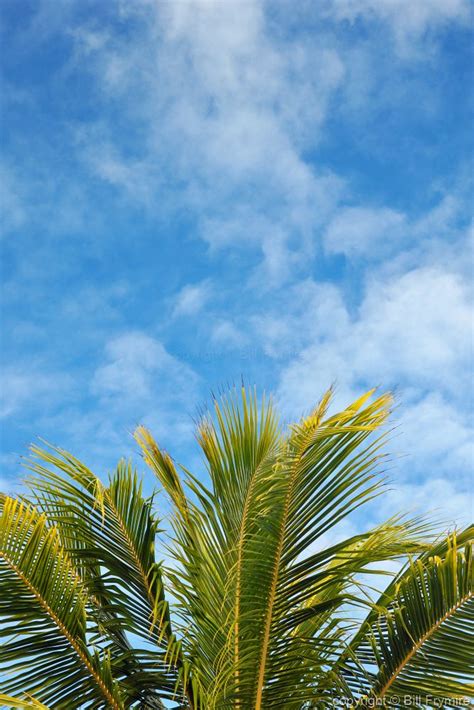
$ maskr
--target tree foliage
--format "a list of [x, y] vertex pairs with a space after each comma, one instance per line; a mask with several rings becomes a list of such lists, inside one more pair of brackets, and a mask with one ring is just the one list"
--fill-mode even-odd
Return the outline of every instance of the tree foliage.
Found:
[[[9, 707], [52, 708], [186, 708], [190, 710], [241, 710], [330, 708], [338, 705], [371, 706], [380, 701], [395, 706], [407, 695], [414, 707], [435, 707], [445, 702], [461, 706], [473, 695], [474, 667], [473, 528], [439, 537], [424, 520], [396, 516], [377, 526], [344, 539], [340, 528], [348, 516], [384, 491], [383, 450], [391, 398], [369, 392], [340, 413], [329, 414], [330, 390], [310, 415], [283, 431], [271, 402], [259, 401], [254, 392], [242, 390], [215, 402], [215, 413], [199, 422], [197, 436], [207, 467], [207, 483], [175, 463], [142, 426], [134, 434], [145, 460], [159, 481], [159, 493], [146, 497], [135, 469], [122, 460], [106, 483], [66, 451], [53, 447], [32, 447], [27, 495], [21, 498], [1, 497], [0, 515], [0, 702]], [[387, 581], [385, 567], [392, 570], [396, 561], [399, 571], [377, 597], [372, 579]], [[157, 516], [166, 508], [171, 510], [165, 521]]]

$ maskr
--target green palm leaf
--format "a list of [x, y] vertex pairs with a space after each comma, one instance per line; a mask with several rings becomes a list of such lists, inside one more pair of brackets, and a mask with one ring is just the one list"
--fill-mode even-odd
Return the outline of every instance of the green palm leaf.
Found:
[[[338, 550], [328, 550], [307, 554], [318, 538], [335, 526], [342, 518], [376, 493], [379, 485], [371, 473], [378, 459], [377, 440], [364, 449], [361, 444], [386, 420], [388, 400], [385, 396], [361, 410], [369, 395], [336, 417], [325, 417], [331, 395], [329, 391], [314, 412], [293, 429], [283, 444], [271, 469], [263, 472], [254, 488], [250, 526], [245, 538], [240, 574], [243, 592], [241, 601], [243, 621], [240, 626], [240, 645], [245, 661], [240, 676], [243, 707], [260, 707], [279, 703], [283, 697], [290, 697], [301, 703], [314, 697], [310, 676], [320, 670], [334, 641], [325, 632], [306, 640], [304, 652], [310, 663], [298, 663], [303, 651], [301, 638], [292, 633], [300, 623], [302, 609], [308, 610], [307, 601], [321, 598], [324, 608], [340, 606], [342, 600], [339, 594], [324, 598], [326, 588], [334, 585], [335, 578], [347, 577], [347, 568], [328, 568]], [[316, 602], [308, 612], [317, 617], [323, 609]], [[369, 562], [370, 555], [358, 560], [360, 568]], [[257, 601], [253, 592], [254, 584], [260, 591]]]
[[1, 704], [10, 708], [21, 708], [31, 710], [49, 710], [49, 708], [31, 696], [27, 696], [21, 699], [6, 695], [0, 693], [0, 702]]
[[[2, 649], [1, 701], [13, 707], [98, 708], [163, 709], [169, 705], [184, 710], [304, 710], [334, 707], [334, 703], [366, 706], [407, 696], [411, 705], [436, 706], [446, 697], [459, 706], [473, 691], [474, 660], [469, 645], [474, 629], [472, 544], [473, 528], [433, 543], [431, 526], [421, 519], [410, 520], [397, 515], [374, 528], [342, 540], [339, 525], [350, 513], [385, 491], [380, 469], [391, 398], [368, 393], [340, 413], [328, 415], [332, 394], [329, 390], [311, 414], [284, 432], [270, 403], [243, 389], [215, 402], [214, 416], [205, 416], [198, 427], [198, 438], [209, 474], [205, 481], [175, 463], [142, 426], [134, 435], [171, 505], [170, 525], [161, 526], [152, 498], [144, 497], [138, 476], [130, 464], [121, 461], [106, 483], [63, 449], [33, 447], [33, 458], [29, 461], [31, 500], [14, 500], [0, 494], [0, 633], [4, 641]], [[373, 575], [386, 575], [385, 562], [400, 560], [402, 568], [375, 603]], [[160, 541], [167, 564], [157, 561], [155, 543]]]
[[0, 656], [5, 675], [9, 678], [4, 684], [5, 693], [28, 692], [37, 696], [40, 700], [58, 707], [69, 707], [79, 695], [85, 706], [104, 706], [118, 709], [123, 707], [119, 690], [112, 677], [108, 654], [88, 651], [86, 636], [86, 615], [87, 593], [67, 554], [63, 549], [56, 529], [47, 527], [45, 515], [39, 515], [35, 509], [10, 498], [5, 498], [0, 521], [0, 617], [2, 621], [0, 633], [4, 640]]
[[363, 408], [370, 394], [336, 417], [324, 417], [332, 393], [326, 394], [317, 410], [286, 437], [281, 434], [270, 403], [258, 409], [255, 395], [243, 391], [240, 404], [235, 395], [224, 399], [221, 405], [215, 401], [216, 423], [206, 417], [199, 429], [199, 441], [205, 454], [212, 488], [208, 489], [187, 472], [183, 483], [170, 457], [161, 451], [148, 432], [140, 428], [136, 435], [148, 462], [173, 501], [174, 555], [180, 570], [170, 576], [178, 600], [188, 653], [207, 688], [206, 707], [249, 707], [272, 706], [292, 698], [297, 705], [315, 697], [314, 678], [341, 645], [341, 627], [328, 617], [343, 604], [354, 576], [374, 560], [388, 559], [423, 548], [414, 539], [421, 532], [408, 522], [396, 523], [309, 555], [304, 554], [344, 516], [378, 492], [379, 484], [372, 471], [378, 461], [380, 441], [374, 440], [364, 449], [361, 445], [386, 419], [389, 400], [386, 396]]
[[461, 699], [474, 695], [474, 651], [472, 641], [474, 637], [474, 567], [472, 559], [472, 537], [462, 550], [457, 547], [456, 536], [448, 537], [446, 552], [442, 557], [435, 555], [412, 562], [407, 570], [397, 582], [386, 612], [380, 613], [356, 651], [361, 666], [376, 665], [379, 669], [376, 674], [367, 674], [366, 678], [370, 680], [370, 687], [360, 702], [364, 704], [364, 697], [386, 698], [389, 703], [396, 697], [417, 696], [419, 704], [435, 705], [446, 698]]
[[[130, 701], [134, 698], [156, 702], [155, 690], [158, 686], [163, 697], [175, 695], [177, 676], [165, 658], [171, 647], [175, 650], [177, 643], [171, 630], [168, 604], [165, 598], [160, 565], [155, 561], [155, 538], [159, 523], [152, 509], [151, 500], [144, 498], [136, 473], [129, 464], [121, 461], [106, 486], [83, 464], [66, 452], [52, 447], [48, 450], [31, 447], [36, 458], [29, 461], [28, 466], [36, 475], [26, 481], [34, 493], [34, 501], [56, 526], [63, 543], [85, 582], [92, 601], [91, 620], [96, 620], [96, 634], [110, 639], [114, 672], [127, 687]], [[126, 633], [132, 633], [143, 639], [145, 645], [153, 644], [147, 651], [131, 648]]]

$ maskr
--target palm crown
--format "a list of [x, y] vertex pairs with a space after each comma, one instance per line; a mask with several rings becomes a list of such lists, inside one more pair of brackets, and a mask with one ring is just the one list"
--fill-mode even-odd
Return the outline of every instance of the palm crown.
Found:
[[[379, 470], [391, 398], [368, 393], [339, 414], [328, 416], [329, 391], [308, 417], [283, 432], [271, 404], [244, 390], [215, 403], [215, 416], [202, 419], [197, 434], [208, 467], [208, 485], [174, 462], [142, 426], [134, 434], [146, 461], [157, 477], [171, 510], [167, 521], [160, 521], [155, 510], [156, 497], [145, 497], [137, 473], [123, 460], [105, 484], [72, 455], [58, 448], [32, 448], [28, 497], [1, 497], [0, 566], [1, 701], [8, 707], [95, 708], [165, 708], [259, 710], [270, 708], [303, 709], [381, 704], [422, 706], [466, 705], [473, 690], [474, 665], [473, 650], [474, 613], [472, 547], [473, 528], [439, 538], [423, 520], [395, 517], [374, 528], [343, 540], [335, 534], [344, 518], [384, 490]], [[401, 568], [382, 593], [376, 594], [366, 578], [399, 559]], [[166, 562], [159, 562], [154, 549], [158, 539]]]

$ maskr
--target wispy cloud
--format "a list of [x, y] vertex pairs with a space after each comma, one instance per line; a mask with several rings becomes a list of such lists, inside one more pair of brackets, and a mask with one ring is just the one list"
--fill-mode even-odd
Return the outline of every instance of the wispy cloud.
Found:
[[56, 3], [42, 0], [18, 17], [14, 6], [6, 13], [4, 98], [8, 125], [4, 166], [0, 175], [6, 265], [3, 296], [7, 337], [3, 350], [5, 447], [16, 452], [27, 437], [40, 433], [95, 458], [103, 469], [117, 452], [131, 450], [130, 430], [141, 420], [189, 455], [193, 414], [209, 389], [248, 374], [277, 392], [286, 414], [300, 415], [334, 379], [340, 405], [375, 383], [399, 391], [400, 451], [414, 454], [397, 468], [403, 496], [422, 501], [430, 472], [436, 468], [436, 490], [458, 502], [465, 493], [471, 431], [468, 423], [472, 292], [469, 259], [469, 180], [465, 145], [471, 132], [465, 75], [469, 4], [466, 0], [341, 0], [318, 3], [185, 1], [157, 3], [152, 0]]
[[468, 288], [457, 275], [442, 270], [421, 267], [389, 280], [370, 279], [364, 300], [352, 317], [344, 307], [340, 295], [330, 289], [325, 292], [322, 301], [318, 295], [300, 318], [299, 330], [305, 334], [307, 341], [299, 356], [285, 368], [281, 380], [281, 394], [286, 402], [292, 402], [295, 410], [309, 406], [320, 393], [321, 382], [337, 381], [352, 394], [354, 390], [370, 380], [394, 387], [403, 383], [407, 386], [435, 387], [449, 395], [462, 391], [468, 382], [470, 367], [470, 332], [472, 317], [471, 297]]
[[345, 19], [351, 22], [363, 19], [368, 21], [386, 23], [393, 33], [396, 49], [402, 57], [411, 58], [418, 57], [422, 49], [418, 42], [423, 39], [426, 48], [426, 38], [433, 40], [433, 35], [441, 28], [451, 23], [468, 23], [470, 16], [470, 3], [466, 0], [413, 0], [409, 2], [402, 0], [334, 0], [329, 3], [328, 13], [340, 20]]
[[433, 252], [436, 241], [447, 239], [451, 241], [463, 236], [463, 230], [469, 217], [469, 213], [466, 208], [466, 200], [454, 193], [444, 193], [432, 208], [415, 217], [411, 217], [406, 213], [386, 207], [376, 207], [364, 205], [341, 207], [337, 210], [327, 226], [323, 237], [325, 249], [329, 253], [344, 254], [350, 259], [362, 258], [365, 262], [385, 260], [394, 254], [405, 255], [416, 249], [420, 250], [426, 260], [426, 252]]
[[205, 280], [196, 284], [189, 284], [183, 287], [175, 297], [172, 313], [173, 317], [188, 316], [193, 316], [199, 313], [212, 297], [212, 286], [209, 280]]
[[270, 33], [262, 3], [253, 1], [238, 5], [208, 2], [167, 4], [149, 10], [148, 27], [138, 46], [125, 38], [120, 47], [90, 41], [90, 30], [75, 31], [76, 40], [84, 45], [98, 81], [111, 98], [128, 101], [145, 132], [140, 140], [142, 157], [126, 158], [119, 145], [113, 145], [109, 125], [81, 133], [81, 151], [95, 175], [119, 187], [133, 199], [142, 199], [156, 207], [170, 188], [179, 190], [197, 219], [200, 236], [214, 248], [255, 246], [261, 253], [268, 278], [279, 279], [312, 252], [312, 230], [323, 221], [338, 195], [342, 182], [327, 170], [319, 171], [304, 158], [304, 150], [318, 143], [320, 129], [327, 117], [328, 105], [344, 76], [344, 66], [336, 50], [304, 42], [278, 41]]
[[181, 400], [184, 392], [189, 393], [196, 384], [196, 377], [191, 368], [181, 362], [168, 353], [164, 346], [156, 339], [142, 332], [128, 332], [114, 338], [107, 343], [105, 349], [106, 362], [96, 369], [92, 382], [92, 390], [101, 397], [113, 397], [123, 401], [121, 406], [126, 406], [129, 401], [149, 404], [154, 399], [172, 398]]
[[12, 366], [4, 370], [2, 377], [2, 382], [0, 404], [0, 418], [6, 418], [16, 414], [26, 408], [37, 412], [42, 410], [46, 402], [49, 407], [53, 406], [73, 395], [73, 379], [68, 373], [43, 370], [30, 363], [28, 368], [24, 365]]
[[408, 231], [405, 216], [399, 212], [388, 208], [375, 209], [366, 207], [347, 207], [337, 211], [327, 228], [324, 238], [326, 249], [331, 253], [343, 253], [350, 257], [361, 255], [369, 259], [374, 254], [379, 256], [380, 252], [392, 252], [400, 249], [400, 241], [406, 237]]

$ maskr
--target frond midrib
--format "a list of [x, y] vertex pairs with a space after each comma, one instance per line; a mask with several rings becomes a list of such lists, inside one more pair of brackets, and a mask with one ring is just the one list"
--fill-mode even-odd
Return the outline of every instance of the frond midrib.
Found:
[[47, 601], [13, 561], [1, 550], [0, 554], [6, 563], [21, 580], [28, 589], [34, 596], [37, 601], [71, 646], [81, 661], [107, 701], [114, 710], [122, 710], [120, 705], [117, 702], [93, 667], [89, 660], [65, 626], [50, 606]]
[[[121, 515], [112, 498], [108, 489], [104, 487], [104, 492], [112, 509], [116, 516], [118, 522], [126, 540], [143, 582], [151, 608], [152, 625], [156, 600], [155, 596], [149, 584], [148, 579], [136, 549], [126, 527]], [[184, 689], [185, 694], [192, 707], [194, 702], [191, 689], [189, 688], [189, 684], [183, 681]], [[183, 660], [180, 653], [174, 664], [175, 668], [180, 669], [183, 665]], [[172, 635], [169, 622], [163, 630], [168, 641]]]
[[[272, 578], [269, 601], [265, 622], [263, 642], [259, 665], [255, 710], [261, 710], [266, 667], [272, 620], [278, 582], [280, 572], [281, 556], [284, 544], [286, 530], [290, 508], [292, 494], [298, 472], [298, 468], [308, 441], [307, 439], [304, 446], [299, 449], [298, 455], [292, 466], [290, 479], [288, 485], [285, 495], [281, 525]], [[317, 411], [313, 416], [310, 438], [314, 430], [318, 429], [321, 423], [322, 415], [322, 403]]]
[[377, 697], [382, 698], [387, 692], [409, 662], [417, 652], [432, 636], [440, 627], [444, 623], [452, 616], [467, 602], [473, 597], [473, 592], [470, 591], [444, 614], [441, 618], [437, 620], [413, 646], [403, 660], [399, 664], [393, 672], [388, 680], [377, 693]]
[[104, 487], [103, 491], [115, 515], [124, 536], [127, 542], [134, 561], [136, 565], [143, 582], [144, 587], [146, 591], [148, 599], [154, 609], [155, 599], [153, 593], [149, 584], [147, 575], [143, 567], [137, 551], [130, 536], [120, 513], [113, 500], [109, 490]]
[[[246, 493], [241, 523], [238, 536], [237, 553], [236, 582], [235, 612], [234, 623], [234, 656], [236, 667], [235, 673], [236, 687], [238, 687], [239, 677], [239, 658], [240, 654], [239, 647], [239, 624], [241, 600], [241, 571], [243, 552], [244, 534], [250, 509], [250, 503], [257, 478], [262, 466], [266, 463], [268, 456], [264, 457], [255, 468], [248, 487]], [[237, 708], [241, 705], [239, 698], [237, 696], [236, 703]]]
[[257, 683], [257, 692], [256, 697], [255, 710], [260, 710], [261, 708], [266, 666], [267, 656], [271, 630], [271, 625], [280, 569], [281, 555], [283, 549], [285, 532], [293, 487], [297, 472], [297, 466], [294, 466], [286, 494], [279, 537], [274, 566], [269, 600], [265, 622], [263, 641], [259, 665], [259, 671]]

